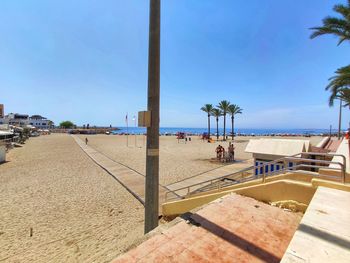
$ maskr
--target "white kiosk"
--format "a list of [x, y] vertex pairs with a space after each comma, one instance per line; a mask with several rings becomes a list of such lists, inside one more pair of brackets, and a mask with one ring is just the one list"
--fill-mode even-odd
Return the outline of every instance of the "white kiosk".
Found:
[[[290, 139], [270, 139], [262, 138], [260, 139], [254, 139], [250, 140], [245, 150], [245, 151], [253, 154], [254, 162], [255, 166], [270, 162], [281, 158], [294, 155], [303, 152], [309, 152], [310, 148], [310, 140]], [[273, 164], [265, 166], [265, 174], [267, 175], [277, 171], [283, 168], [284, 164], [282, 163]], [[261, 167], [255, 169], [255, 176], [259, 176], [263, 174], [263, 168]], [[289, 162], [289, 167], [293, 166], [293, 162]]]

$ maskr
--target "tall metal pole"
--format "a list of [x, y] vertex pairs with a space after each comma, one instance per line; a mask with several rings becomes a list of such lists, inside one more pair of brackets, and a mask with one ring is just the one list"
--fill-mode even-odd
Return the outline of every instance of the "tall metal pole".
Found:
[[342, 113], [342, 101], [340, 98], [340, 104], [339, 113], [339, 117], [338, 132], [338, 140], [340, 140], [341, 134], [341, 129]]
[[160, 0], [150, 0], [150, 11], [149, 34], [148, 82], [148, 109], [151, 113], [151, 118], [150, 127], [147, 127], [147, 137], [146, 160], [146, 174], [145, 197], [145, 223], [144, 232], [147, 233], [158, 226], [159, 204], [159, 133], [160, 89]]
[[136, 130], [137, 126], [136, 123], [136, 116], [133, 116], [134, 125], [135, 131], [134, 130], [135, 142], [135, 148], [137, 148], [137, 135]]
[[128, 135], [129, 136], [128, 121], [128, 112], [126, 116], [126, 121], [127, 135], [127, 148], [129, 146], [129, 142], [128, 137], [129, 139]]

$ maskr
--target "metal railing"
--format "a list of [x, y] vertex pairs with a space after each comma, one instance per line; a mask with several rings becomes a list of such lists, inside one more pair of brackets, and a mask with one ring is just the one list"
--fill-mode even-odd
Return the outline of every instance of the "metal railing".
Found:
[[[307, 169], [320, 171], [318, 169], [325, 168], [331, 170], [340, 171], [341, 175], [341, 182], [345, 184], [346, 168], [346, 160], [345, 156], [340, 154], [307, 152], [303, 152], [287, 157], [283, 157], [275, 160], [246, 168], [240, 171], [194, 184], [166, 192], [164, 200], [169, 201], [169, 194], [172, 194], [173, 199], [182, 199], [198, 193], [216, 190], [236, 184], [259, 179], [262, 178], [262, 183], [266, 183], [266, 177], [274, 176], [289, 172], [294, 172], [299, 169], [303, 170]], [[323, 160], [311, 158], [304, 158], [308, 156], [320, 156], [325, 158], [329, 158], [337, 156], [341, 157], [343, 162], [338, 162], [327, 160]], [[280, 169], [266, 172], [266, 167], [271, 167], [273, 164], [275, 168], [280, 165]], [[339, 176], [333, 176], [321, 175], [325, 178], [339, 179]], [[337, 167], [329, 167], [332, 163]], [[314, 172], [310, 175], [317, 176]], [[258, 172], [262, 170], [262, 174]], [[258, 174], [256, 175], [257, 170]]]
[[[227, 178], [227, 177], [237, 175], [242, 175], [242, 173], [245, 173], [255, 167], [253, 166], [251, 166], [235, 173], [230, 174], [204, 181], [199, 183], [193, 184], [189, 186], [184, 187], [173, 190], [171, 190], [165, 193], [165, 200], [166, 200], [170, 199], [168, 197], [169, 194], [174, 194], [174, 193], [181, 198], [183, 198], [191, 193], [191, 188], [198, 186], [206, 185], [210, 185], [214, 184], [214, 183]], [[186, 190], [186, 195], [176, 194], [177, 192], [185, 190]]]

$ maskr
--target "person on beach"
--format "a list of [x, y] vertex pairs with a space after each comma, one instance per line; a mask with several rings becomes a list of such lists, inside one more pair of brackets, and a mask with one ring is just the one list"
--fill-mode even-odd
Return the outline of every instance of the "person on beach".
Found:
[[233, 143], [230, 143], [228, 149], [229, 154], [229, 158], [230, 162], [233, 162], [234, 160], [234, 151], [235, 147], [234, 147]]
[[219, 160], [221, 159], [221, 151], [222, 153], [221, 147], [222, 149], [221, 145], [218, 145], [215, 151], [216, 151], [218, 161]]
[[222, 158], [225, 163], [225, 149], [222, 145], [221, 147], [221, 154], [220, 158], [221, 156], [220, 161]]
[[86, 146], [88, 144], [88, 140], [86, 136], [85, 140]]

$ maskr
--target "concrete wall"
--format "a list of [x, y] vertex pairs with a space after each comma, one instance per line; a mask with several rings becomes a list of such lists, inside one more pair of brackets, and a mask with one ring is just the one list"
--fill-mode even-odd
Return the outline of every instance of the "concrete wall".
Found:
[[322, 139], [316, 146], [316, 147], [323, 148], [327, 145], [331, 138], [332, 137], [326, 137]]
[[[343, 140], [339, 146], [336, 153], [344, 155], [346, 159], [346, 172], [349, 173], [350, 173], [350, 166], [349, 149], [349, 144], [348, 140], [344, 139]], [[339, 157], [340, 156], [336, 156], [331, 160], [334, 162], [338, 162], [343, 163], [343, 158]], [[333, 164], [331, 164], [330, 167], [337, 168], [339, 168], [339, 165]]]
[[262, 183], [261, 180], [256, 180], [236, 185], [226, 188], [208, 193], [203, 193], [200, 195], [188, 198], [182, 200], [165, 203], [162, 206], [163, 216], [170, 216], [179, 215], [206, 204], [230, 193], [235, 193], [250, 197], [263, 202], [279, 204], [297, 202], [300, 211], [305, 211], [315, 192], [318, 186], [323, 186], [337, 189], [345, 191], [350, 191], [350, 185], [327, 180], [322, 180], [320, 175], [317, 179], [312, 175], [300, 173], [290, 173], [284, 175], [268, 178], [266, 178], [266, 183]]
[[6, 147], [4, 145], [0, 145], [0, 163], [2, 163], [6, 161]]

